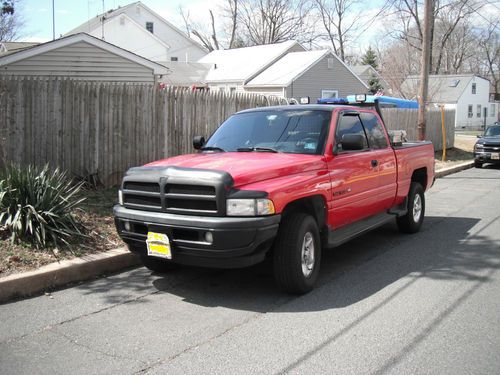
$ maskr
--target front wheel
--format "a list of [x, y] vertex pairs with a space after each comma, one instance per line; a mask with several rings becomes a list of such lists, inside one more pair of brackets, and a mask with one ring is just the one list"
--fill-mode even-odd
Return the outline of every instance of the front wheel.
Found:
[[273, 263], [275, 279], [279, 288], [286, 292], [296, 294], [303, 294], [312, 290], [318, 276], [319, 272], [321, 256], [321, 245], [318, 227], [316, 222], [313, 217], [304, 213], [296, 213], [284, 218], [280, 225], [278, 235], [274, 247]]
[[483, 164], [483, 163], [477, 160], [474, 160], [474, 167], [477, 168], [482, 168]]
[[410, 190], [408, 196], [407, 211], [406, 215], [397, 218], [397, 224], [400, 231], [406, 233], [415, 233], [419, 231], [424, 219], [425, 209], [425, 199], [423, 187], [418, 183], [412, 182], [410, 186]]

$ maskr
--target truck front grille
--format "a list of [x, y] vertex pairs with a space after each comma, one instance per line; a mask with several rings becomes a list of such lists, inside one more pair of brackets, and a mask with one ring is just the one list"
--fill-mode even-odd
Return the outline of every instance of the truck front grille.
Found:
[[482, 151], [487, 152], [500, 152], [500, 145], [492, 145], [484, 144], [484, 147]]
[[160, 208], [162, 207], [161, 200], [160, 196], [154, 197], [148, 196], [144, 196], [132, 194], [125, 194], [124, 197], [124, 203], [126, 204], [138, 206], [146, 206], [151, 207]]
[[217, 190], [215, 186], [167, 183], [163, 184], [159, 183], [134, 181], [124, 181], [123, 188], [124, 205], [128, 208], [149, 211], [158, 211], [170, 213], [189, 214], [194, 215], [198, 214], [215, 216], [220, 214], [217, 201]]

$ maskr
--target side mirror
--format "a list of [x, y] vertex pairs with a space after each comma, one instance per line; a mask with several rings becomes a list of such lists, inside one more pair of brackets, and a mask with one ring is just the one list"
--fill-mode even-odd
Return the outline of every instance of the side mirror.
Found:
[[342, 138], [340, 143], [342, 147], [342, 150], [347, 151], [357, 150], [361, 150], [365, 148], [365, 136], [360, 134], [343, 134]]
[[482, 138], [482, 136], [483, 135], [479, 134], [478, 133], [477, 138]]
[[202, 136], [194, 136], [193, 139], [193, 145], [194, 149], [198, 150], [202, 148], [205, 143], [205, 138]]

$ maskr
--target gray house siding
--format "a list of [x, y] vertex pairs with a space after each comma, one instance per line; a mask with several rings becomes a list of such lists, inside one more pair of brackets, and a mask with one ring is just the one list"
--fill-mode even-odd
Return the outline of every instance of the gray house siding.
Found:
[[[307, 96], [311, 97], [312, 101], [321, 97], [322, 90], [337, 90], [339, 97], [344, 97], [351, 94], [360, 93], [366, 93], [367, 89], [344, 65], [331, 55], [327, 55], [286, 88], [286, 94], [288, 98], [298, 98]], [[328, 69], [328, 58], [333, 58], [333, 63], [332, 68]]]
[[0, 67], [0, 74], [7, 75], [40, 76], [68, 76], [74, 79], [103, 81], [126, 82], [154, 82], [154, 70], [92, 45], [83, 41], [73, 44], [40, 54]]

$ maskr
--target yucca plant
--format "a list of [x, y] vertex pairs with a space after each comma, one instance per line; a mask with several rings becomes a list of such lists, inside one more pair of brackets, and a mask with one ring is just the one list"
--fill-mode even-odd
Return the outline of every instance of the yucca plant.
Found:
[[9, 233], [13, 242], [21, 240], [32, 243], [36, 247], [46, 247], [50, 244], [57, 245], [61, 243], [68, 244], [68, 240], [76, 236], [83, 236], [82, 228], [75, 217], [74, 213], [84, 199], [79, 197], [82, 184], [73, 182], [66, 174], [58, 169], [50, 170], [48, 166], [41, 168], [31, 166], [23, 167], [10, 165], [0, 172], [0, 226]]

